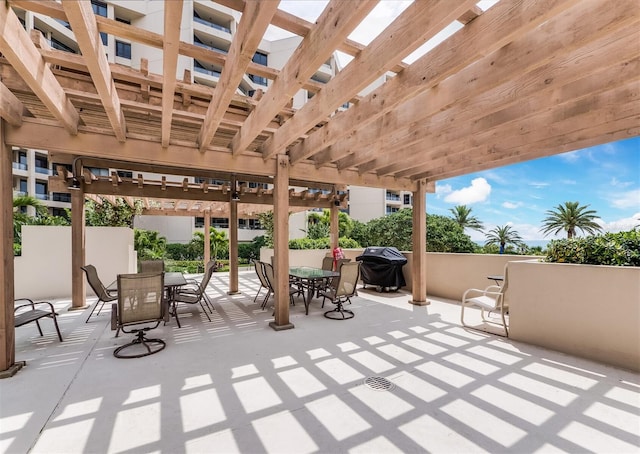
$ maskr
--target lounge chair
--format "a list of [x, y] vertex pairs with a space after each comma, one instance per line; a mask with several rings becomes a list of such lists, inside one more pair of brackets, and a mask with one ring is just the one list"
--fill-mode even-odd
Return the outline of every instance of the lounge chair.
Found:
[[209, 321], [212, 321], [204, 306], [203, 301], [207, 304], [211, 313], [213, 313], [213, 306], [206, 293], [206, 290], [213, 273], [216, 268], [216, 262], [212, 260], [206, 264], [204, 276], [200, 282], [193, 282], [187, 286], [180, 287], [173, 297], [173, 309], [179, 325], [177, 309], [177, 303], [194, 304], [198, 304], [199, 303]]
[[[508, 324], [506, 318], [508, 311], [508, 306], [505, 300], [505, 294], [508, 288], [507, 269], [505, 265], [503, 285], [491, 285], [482, 290], [473, 288], [466, 291], [463, 295], [461, 303], [461, 324], [466, 327], [495, 334], [491, 330], [484, 329], [480, 326], [472, 326], [465, 323], [464, 315], [466, 307], [480, 307], [482, 322], [500, 326], [504, 331], [504, 336], [508, 338]], [[492, 312], [499, 312], [499, 319], [491, 315]]]
[[87, 324], [99, 303], [101, 303], [100, 307], [96, 315], [99, 315], [105, 303], [108, 302], [114, 301], [118, 298], [117, 291], [111, 291], [106, 288], [98, 276], [95, 266], [91, 265], [86, 265], [80, 268], [85, 272], [89, 284], [98, 298], [85, 322]]
[[[166, 345], [162, 339], [150, 339], [145, 336], [146, 332], [157, 327], [160, 323], [168, 319], [167, 305], [164, 299], [164, 273], [159, 273], [118, 274], [118, 302], [112, 305], [112, 329], [117, 329], [116, 338], [120, 331], [136, 334], [136, 338], [132, 341], [117, 348], [113, 353], [116, 358], [138, 358], [156, 353], [164, 349]], [[146, 325], [140, 327], [127, 330], [129, 326]]]
[[63, 340], [56, 318], [58, 314], [55, 311], [53, 305], [49, 302], [34, 302], [33, 300], [26, 298], [15, 299], [15, 302], [24, 301], [28, 302], [14, 307], [14, 327], [16, 328], [32, 322], [36, 323], [40, 336], [44, 336], [39, 321], [43, 318], [47, 317], [53, 319], [54, 325], [61, 343]]
[[349, 319], [355, 317], [353, 311], [344, 309], [343, 304], [350, 301], [351, 297], [356, 295], [356, 289], [360, 274], [360, 262], [347, 262], [341, 264], [339, 269], [340, 277], [332, 279], [328, 288], [321, 290], [320, 294], [323, 298], [322, 308], [325, 302], [328, 297], [332, 303], [337, 305], [335, 309], [325, 312], [324, 315], [327, 318], [339, 320]]

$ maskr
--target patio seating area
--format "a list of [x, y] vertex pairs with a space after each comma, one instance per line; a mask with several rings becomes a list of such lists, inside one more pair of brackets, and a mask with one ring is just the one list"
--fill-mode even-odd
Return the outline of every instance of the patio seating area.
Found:
[[[215, 308], [210, 323], [197, 305], [181, 308], [181, 328], [172, 320], [152, 331], [168, 345], [161, 353], [124, 362], [113, 357], [112, 351], [127, 340], [113, 336], [108, 315], [95, 316], [86, 324], [86, 311], [67, 311], [71, 299], [54, 301], [64, 342], [59, 342], [54, 328], [43, 321], [43, 338], [33, 325], [16, 330], [16, 360], [28, 362], [16, 378], [1, 381], [0, 451], [9, 453], [96, 452], [426, 452], [637, 452], [640, 448], [640, 378], [638, 374], [485, 333], [462, 328], [459, 321], [460, 307], [456, 301], [430, 299], [431, 306], [408, 305], [409, 293], [378, 293], [373, 289], [360, 289], [349, 308], [358, 316], [338, 324], [322, 317], [321, 298], [312, 300], [307, 317], [303, 303], [292, 306], [290, 320], [297, 328], [276, 333], [268, 325], [273, 313], [252, 300], [261, 285], [254, 271], [240, 271], [240, 294], [227, 295], [229, 274], [214, 272], [206, 291]], [[469, 308], [467, 316], [480, 318], [479, 311]]]

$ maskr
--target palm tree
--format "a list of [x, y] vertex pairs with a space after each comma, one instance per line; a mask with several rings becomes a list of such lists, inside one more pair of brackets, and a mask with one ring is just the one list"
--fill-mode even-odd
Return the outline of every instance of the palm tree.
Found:
[[523, 244], [523, 241], [517, 231], [513, 230], [509, 224], [504, 226], [498, 226], [487, 233], [486, 238], [485, 246], [500, 244], [500, 249], [499, 253], [503, 254], [505, 250], [505, 246], [510, 244], [517, 247]]
[[464, 228], [468, 228], [476, 230], [481, 231], [484, 227], [481, 221], [476, 217], [471, 215], [472, 208], [468, 207], [465, 205], [459, 205], [452, 208], [448, 210], [454, 215], [453, 217], [456, 223], [464, 230]]
[[[211, 260], [217, 260], [218, 254], [228, 247], [228, 240], [224, 231], [215, 229], [214, 227], [210, 227], [210, 248]], [[198, 244], [202, 251], [204, 252], [204, 232], [194, 232], [194, 237], [193, 242]]]
[[13, 199], [13, 220], [14, 242], [21, 243], [21, 225], [32, 224], [34, 220], [34, 217], [24, 213], [22, 209], [30, 206], [35, 208], [37, 214], [40, 212], [42, 208], [41, 202], [33, 196], [24, 195], [18, 196]]
[[579, 206], [579, 202], [565, 202], [564, 205], [559, 205], [553, 210], [546, 211], [548, 215], [543, 221], [543, 228], [539, 230], [546, 236], [550, 233], [556, 234], [563, 230], [567, 232], [567, 238], [572, 239], [576, 234], [576, 228], [589, 234], [594, 234], [602, 230], [601, 226], [594, 221], [597, 217], [595, 210], [587, 210], [589, 205], [583, 206]]

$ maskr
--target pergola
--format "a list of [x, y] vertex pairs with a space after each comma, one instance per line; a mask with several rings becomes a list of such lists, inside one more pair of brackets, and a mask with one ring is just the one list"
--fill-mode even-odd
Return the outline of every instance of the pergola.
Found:
[[[221, 4], [243, 13], [228, 55], [179, 41], [183, 1], [175, 0], [165, 2], [163, 35], [94, 15], [89, 0], [0, 0], [0, 117], [0, 170], [2, 210], [0, 266], [5, 284], [0, 294], [0, 370], [10, 369], [14, 362], [11, 146], [46, 149], [77, 164], [83, 160], [111, 160], [134, 172], [153, 167], [158, 173], [256, 181], [273, 183], [275, 262], [277, 287], [274, 329], [289, 329], [288, 270], [288, 213], [296, 198], [289, 186], [333, 188], [326, 202], [336, 220], [341, 185], [355, 185], [413, 191], [413, 251], [426, 251], [426, 193], [437, 180], [635, 136], [640, 133], [639, 73], [640, 39], [640, 4], [635, 0], [503, 0], [484, 12], [475, 6], [477, 0], [417, 0], [365, 47], [347, 38], [374, 7], [378, 0], [330, 0], [315, 25], [278, 9], [278, 1], [217, 0]], [[81, 170], [56, 177], [79, 184], [72, 197], [73, 263], [73, 305], [83, 304], [82, 253], [83, 203], [92, 186], [104, 183], [88, 176]], [[147, 61], [141, 61], [139, 70], [108, 63], [98, 33], [103, 32], [162, 50], [163, 75], [149, 73]], [[11, 7], [32, 11], [70, 23], [83, 55], [75, 55], [52, 49], [39, 33], [27, 34]], [[304, 37], [287, 63], [279, 71], [251, 62], [269, 23]], [[224, 67], [216, 88], [192, 84], [189, 73], [181, 79], [175, 74], [179, 55]], [[355, 58], [326, 85], [311, 80], [311, 76], [337, 49]], [[465, 26], [409, 66], [401, 61], [456, 19]], [[414, 253], [412, 304], [426, 304], [425, 253]], [[238, 85], [245, 73], [271, 79], [269, 89], [250, 98], [236, 94]], [[231, 202], [228, 188], [202, 188], [198, 193], [215, 201], [229, 201], [231, 223], [238, 204]], [[159, 189], [140, 180], [124, 182], [109, 180], [111, 191], [129, 186], [152, 198]], [[301, 109], [291, 109], [291, 98], [301, 87], [316, 93]], [[364, 97], [357, 94], [389, 70], [396, 75]], [[338, 109], [347, 101], [354, 102], [346, 111]], [[337, 225], [333, 230], [332, 241], [337, 242]], [[196, 194], [196, 187], [182, 192]], [[216, 200], [214, 194], [230, 198]]]

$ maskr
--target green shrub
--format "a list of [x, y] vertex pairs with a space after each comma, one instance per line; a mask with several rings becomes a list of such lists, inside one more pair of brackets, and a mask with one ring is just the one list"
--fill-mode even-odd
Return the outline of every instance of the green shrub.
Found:
[[553, 240], [549, 243], [545, 260], [546, 262], [625, 266], [640, 266], [640, 230], [636, 228], [630, 231], [615, 233], [608, 233], [600, 235], [594, 235], [582, 238], [577, 238], [558, 240]]
[[[327, 237], [317, 239], [303, 238], [291, 240], [289, 242], [289, 249], [330, 249], [330, 239]], [[360, 246], [356, 240], [350, 238], [342, 237], [337, 241], [340, 248], [359, 248]]]
[[202, 273], [204, 272], [204, 265], [202, 261], [178, 260], [165, 260], [165, 272], [179, 272], [191, 274]]

